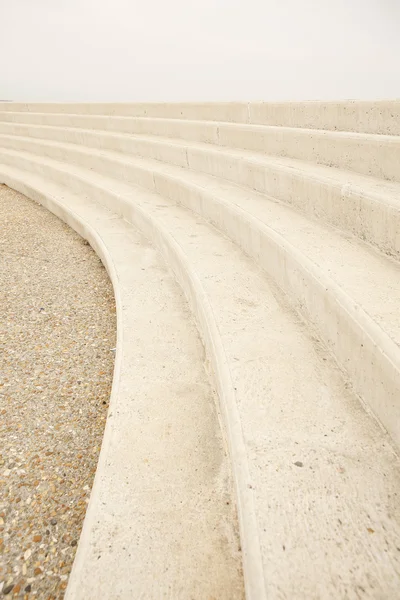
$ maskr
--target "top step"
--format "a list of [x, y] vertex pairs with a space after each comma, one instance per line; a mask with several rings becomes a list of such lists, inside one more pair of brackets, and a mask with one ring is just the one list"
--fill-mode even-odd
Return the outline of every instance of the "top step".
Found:
[[0, 102], [0, 111], [23, 112], [106, 115], [206, 120], [306, 128], [380, 134], [400, 135], [400, 100], [364, 101], [347, 100], [349, 101], [326, 102], [316, 101], [272, 103], [259, 102], [201, 103], [32, 103]]

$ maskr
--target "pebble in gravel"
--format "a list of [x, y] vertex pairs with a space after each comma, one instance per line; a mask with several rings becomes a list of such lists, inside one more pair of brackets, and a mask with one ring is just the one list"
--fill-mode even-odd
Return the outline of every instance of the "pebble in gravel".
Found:
[[0, 186], [0, 581], [0, 595], [9, 598], [57, 600], [63, 598], [74, 558], [92, 484], [103, 434], [111, 388], [116, 338], [115, 304], [111, 283], [101, 262], [88, 244], [66, 225], [39, 205], [5, 186]]

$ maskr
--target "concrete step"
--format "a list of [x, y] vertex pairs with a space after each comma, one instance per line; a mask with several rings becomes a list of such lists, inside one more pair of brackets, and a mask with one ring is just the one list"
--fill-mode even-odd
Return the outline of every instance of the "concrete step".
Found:
[[346, 101], [284, 102], [277, 103], [253, 102], [154, 103], [28, 103], [0, 102], [0, 111], [24, 113], [35, 112], [50, 114], [70, 114], [143, 117], [156, 118], [195, 119], [294, 127], [400, 135], [400, 100], [361, 101], [355, 100]]
[[[198, 173], [204, 173], [216, 176], [236, 184], [259, 192], [293, 206], [306, 214], [347, 231], [376, 246], [387, 254], [400, 257], [400, 184], [328, 167], [288, 158], [267, 156], [249, 151], [218, 147], [210, 144], [187, 142], [150, 136], [130, 136], [97, 131], [26, 126], [29, 137], [3, 134], [0, 122], [0, 141], [2, 146], [22, 148], [25, 141], [28, 148], [54, 157], [64, 150], [63, 144], [73, 149], [77, 146], [102, 149], [104, 156], [111, 150], [120, 153], [123, 160], [128, 158], [121, 155], [131, 154], [153, 159], [170, 164], [189, 168]], [[17, 131], [25, 126], [15, 126]], [[58, 139], [52, 144], [52, 138]]]
[[400, 567], [400, 512], [397, 500], [400, 478], [399, 462], [385, 433], [363, 408], [328, 352], [315, 336], [313, 329], [290, 308], [285, 297], [263, 271], [231, 241], [193, 212], [162, 195], [83, 167], [10, 150], [1, 150], [1, 162], [27, 169], [30, 175], [65, 184], [79, 196], [82, 205], [96, 201], [140, 229], [161, 252], [184, 290], [197, 321], [215, 376], [230, 448], [237, 492], [247, 598], [253, 599], [271, 598], [356, 598], [361, 589], [365, 597], [396, 597]]
[[[361, 174], [398, 182], [400, 178], [400, 135], [383, 135], [271, 126], [266, 126], [206, 121], [192, 121], [180, 119], [163, 119], [68, 115], [5, 113], [0, 113], [0, 132], [28, 136], [39, 137], [74, 143], [84, 143], [101, 147], [101, 139], [96, 138], [96, 129], [104, 136], [108, 132], [110, 136], [102, 138], [104, 143], [111, 142], [111, 148], [116, 149], [117, 140], [111, 136], [113, 132], [133, 136], [155, 136], [190, 142], [209, 143], [231, 149], [248, 150], [273, 156], [286, 157], [336, 167], [340, 169], [354, 171]], [[119, 140], [119, 146], [129, 152], [136, 152], [130, 149], [139, 144], [140, 138], [128, 138]], [[159, 142], [170, 143], [166, 139]]]
[[334, 229], [308, 219], [285, 206], [218, 179], [173, 166], [107, 151], [88, 150], [80, 146], [11, 137], [14, 146], [54, 155], [58, 160], [41, 157], [22, 151], [0, 150], [2, 161], [25, 161], [23, 168], [46, 168], [62, 177], [65, 185], [74, 186], [74, 181], [80, 172], [82, 180], [86, 178], [88, 169], [159, 192], [163, 197], [187, 207], [204, 218], [225, 233], [259, 264], [286, 294], [293, 307], [313, 326], [350, 378], [355, 391], [370, 408], [392, 436], [396, 444], [400, 445], [400, 405], [397, 400], [400, 383], [400, 319], [399, 315], [400, 283], [399, 263], [373, 250], [369, 246]]
[[44, 205], [89, 241], [106, 266], [115, 290], [118, 336], [112, 394], [98, 468], [69, 586], [68, 598], [97, 600], [102, 597], [128, 600], [141, 597], [208, 598], [243, 599], [243, 588], [239, 536], [230, 463], [226, 450], [226, 441], [220, 429], [216, 398], [205, 371], [203, 348], [183, 295], [160, 255], [133, 226], [113, 212], [89, 199], [82, 203], [82, 197], [49, 179], [2, 164], [0, 168], [0, 180]]

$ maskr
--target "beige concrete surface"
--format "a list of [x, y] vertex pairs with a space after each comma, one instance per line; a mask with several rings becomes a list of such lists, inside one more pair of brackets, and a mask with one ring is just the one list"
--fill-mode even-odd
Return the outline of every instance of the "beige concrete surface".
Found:
[[[0, 172], [20, 186], [27, 182], [46, 199], [51, 189], [64, 199], [67, 215], [70, 195], [82, 206], [102, 207], [139, 230], [159, 250], [187, 298], [205, 348], [211, 380], [217, 389], [222, 422], [228, 444], [238, 511], [246, 595], [253, 600], [268, 598], [394, 598], [400, 586], [400, 515], [398, 510], [400, 422], [400, 365], [399, 179], [395, 155], [398, 146], [396, 118], [399, 102], [383, 103], [319, 103], [276, 105], [230, 105], [72, 106], [8, 105], [0, 116]], [[101, 493], [95, 487], [87, 519], [88, 535], [81, 538], [70, 599], [99, 572], [87, 547], [102, 509], [95, 502]], [[97, 470], [108, 499], [107, 474], [102, 479], [103, 462]], [[117, 563], [119, 572], [127, 573], [129, 560]], [[255, 128], [242, 124], [258, 120], [269, 125]], [[158, 598], [155, 587], [142, 597]], [[341, 133], [316, 131], [324, 129], [346, 130]], [[119, 514], [111, 517], [117, 528]], [[303, 124], [309, 131], [294, 130]], [[123, 440], [131, 437], [124, 428]]]
[[[400, 275], [398, 263], [377, 255], [360, 241], [348, 240], [336, 231], [300, 217], [295, 213], [271, 202], [269, 211], [264, 197], [241, 194], [240, 190], [225, 183], [219, 188], [217, 182], [192, 171], [187, 172], [156, 162], [145, 162], [140, 159], [125, 159], [119, 155], [103, 151], [85, 150], [79, 146], [53, 144], [14, 136], [10, 141], [19, 148], [35, 148], [36, 152], [58, 157], [62, 162], [56, 163], [50, 159], [25, 157], [25, 168], [30, 168], [30, 163], [41, 171], [45, 168], [55, 171], [58, 178], [63, 177], [66, 184], [72, 185], [77, 171], [71, 168], [65, 173], [64, 162], [78, 164], [153, 189], [199, 213], [231, 237], [263, 266], [281, 288], [287, 292], [295, 307], [316, 326], [325, 342], [330, 346], [340, 364], [351, 378], [355, 389], [391, 433], [396, 442], [400, 444], [400, 405], [396, 402], [400, 378], [399, 322], [398, 299], [400, 295]], [[0, 151], [5, 161], [23, 160], [22, 152], [17, 156]], [[371, 278], [378, 284], [372, 290], [370, 284]], [[75, 191], [80, 192], [79, 180]], [[324, 246], [319, 245], [322, 238], [325, 242]]]
[[118, 320], [118, 341], [113, 386], [100, 460], [85, 523], [67, 592], [67, 598], [97, 600], [101, 597], [127, 599], [146, 597], [157, 598], [219, 598], [229, 600], [243, 598], [242, 572], [235, 503], [232, 493], [232, 481], [214, 395], [205, 375], [203, 349], [183, 296], [159, 255], [135, 229], [112, 213], [91, 202], [82, 203], [80, 198], [54, 184], [35, 178], [28, 178], [15, 171], [2, 169], [0, 179], [46, 206], [90, 242], [105, 264], [114, 286]]

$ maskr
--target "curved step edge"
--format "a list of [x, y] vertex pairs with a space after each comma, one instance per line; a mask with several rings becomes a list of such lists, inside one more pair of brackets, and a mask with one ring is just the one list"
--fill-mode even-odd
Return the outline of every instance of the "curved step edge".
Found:
[[[93, 227], [69, 207], [50, 195], [24, 181], [23, 170], [19, 174], [10, 172], [0, 162], [0, 182], [21, 193], [42, 205], [79, 234], [82, 238], [87, 240], [102, 262], [112, 283], [116, 306], [117, 334], [115, 358], [112, 385], [109, 404], [111, 410], [116, 406], [121, 380], [123, 334], [122, 319], [122, 301], [117, 273], [111, 256], [101, 237]], [[93, 484], [75, 559], [73, 565], [65, 597], [69, 598], [69, 588], [74, 586], [76, 581], [80, 578], [79, 573], [83, 566], [86, 549], [90, 543], [89, 536], [95, 517], [94, 512], [95, 498], [98, 494], [100, 477], [107, 461], [112, 435], [112, 426], [107, 418], [104, 430], [95, 478]]]
[[[182, 288], [196, 318], [216, 379], [221, 411], [224, 419], [236, 489], [236, 497], [242, 547], [243, 568], [247, 600], [266, 600], [266, 593], [257, 522], [252, 491], [248, 486], [250, 479], [247, 457], [241, 424], [235, 400], [235, 396], [221, 338], [213, 316], [212, 308], [198, 278], [191, 268], [190, 264], [181, 248], [167, 231], [136, 206], [134, 224], [158, 248]], [[112, 270], [112, 264], [107, 257], [107, 251], [94, 230], [82, 223], [79, 218], [52, 198], [46, 198], [46, 204], [40, 199], [41, 203], [92, 243], [95, 250], [101, 258], [107, 260], [115, 283], [116, 274]], [[26, 186], [22, 181], [4, 174], [0, 163], [0, 180], [21, 192], [32, 196], [36, 191]], [[112, 395], [118, 394], [118, 381], [121, 359], [117, 349]], [[109, 440], [105, 437], [103, 442], [107, 445]], [[121, 308], [121, 301], [118, 297], [118, 307]]]

